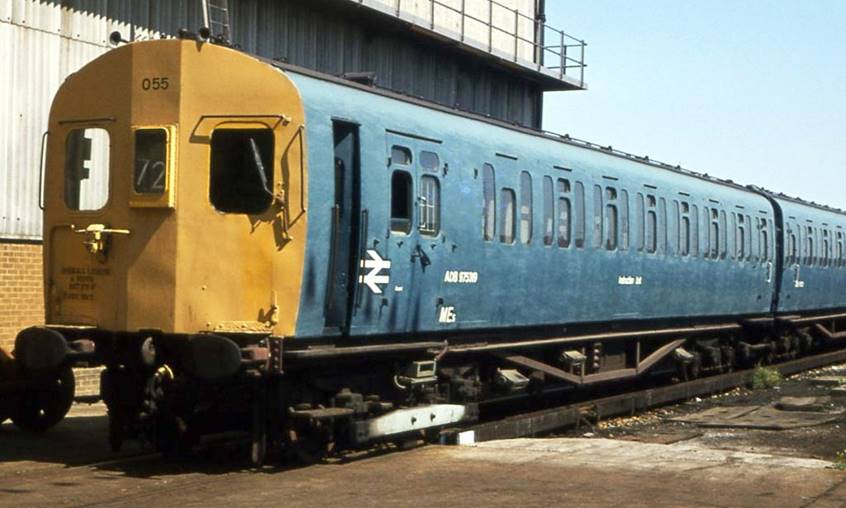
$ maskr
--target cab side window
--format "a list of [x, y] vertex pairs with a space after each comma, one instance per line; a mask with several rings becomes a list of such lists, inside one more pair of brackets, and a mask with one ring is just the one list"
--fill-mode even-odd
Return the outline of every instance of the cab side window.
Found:
[[134, 192], [140, 194], [163, 194], [165, 190], [167, 166], [167, 131], [163, 129], [140, 129], [135, 132], [135, 147], [133, 183]]
[[211, 138], [210, 176], [210, 201], [219, 212], [231, 213], [258, 214], [264, 212], [272, 202], [274, 146], [274, 135], [270, 129], [224, 129], [214, 131]]

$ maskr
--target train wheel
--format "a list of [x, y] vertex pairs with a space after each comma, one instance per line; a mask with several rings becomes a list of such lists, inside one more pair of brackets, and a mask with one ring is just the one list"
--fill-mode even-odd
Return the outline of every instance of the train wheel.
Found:
[[298, 460], [306, 465], [318, 464], [328, 457], [334, 448], [334, 444], [331, 440], [329, 430], [325, 427], [316, 422], [308, 424], [298, 424], [297, 422], [289, 420], [286, 436], [288, 449], [293, 452]]
[[722, 355], [723, 371], [727, 373], [733, 372], [735, 366], [736, 360], [736, 354], [734, 349], [730, 346], [725, 346], [721, 349]]
[[686, 373], [689, 380], [694, 380], [699, 378], [701, 374], [702, 370], [702, 356], [698, 353], [693, 353], [693, 359], [687, 364], [686, 369], [687, 369]]
[[48, 375], [40, 379], [34, 384], [27, 386], [11, 416], [13, 423], [23, 430], [33, 432], [43, 432], [51, 428], [61, 421], [70, 409], [73, 403], [75, 388], [75, 381], [72, 369], [68, 367], [63, 367], [53, 374]]

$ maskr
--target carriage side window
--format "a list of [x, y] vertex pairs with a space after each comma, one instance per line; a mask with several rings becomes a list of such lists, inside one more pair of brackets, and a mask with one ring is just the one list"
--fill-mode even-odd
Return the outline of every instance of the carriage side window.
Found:
[[412, 177], [408, 172], [398, 170], [393, 172], [391, 179], [391, 231], [393, 232], [406, 234], [410, 233], [412, 220], [413, 210]]
[[727, 215], [725, 211], [721, 209], [720, 214], [720, 229], [721, 233], [720, 244], [720, 259], [726, 259], [728, 248], [727, 233], [728, 235], [727, 220]]
[[501, 218], [500, 231], [500, 242], [507, 244], [513, 244], [515, 240], [516, 206], [515, 191], [509, 188], [503, 188], [500, 193], [500, 214]]
[[494, 167], [489, 164], [483, 164], [483, 192], [484, 196], [483, 205], [483, 236], [485, 241], [493, 241], [496, 234], [496, 195], [495, 174]]
[[678, 200], [673, 199], [673, 209], [670, 215], [670, 249], [674, 250], [676, 253], [681, 255], [681, 209]]
[[396, 165], [403, 165], [407, 166], [411, 165], [412, 161], [412, 154], [410, 149], [404, 146], [394, 145], [391, 151], [391, 164]]
[[728, 230], [727, 240], [733, 243], [727, 246], [731, 260], [739, 259], [738, 258], [736, 250], [741, 243], [738, 239], [739, 235], [740, 235], [738, 227], [737, 214], [735, 213], [731, 213], [731, 223]]
[[524, 171], [521, 173], [520, 186], [521, 201], [520, 206], [520, 239], [522, 244], [530, 244], [532, 239], [533, 219], [533, 202], [532, 181], [531, 176], [528, 172]]
[[795, 242], [790, 225], [785, 222], [785, 242], [783, 252], [783, 261], [786, 266], [792, 263], [793, 255], [795, 251]]
[[440, 162], [438, 154], [433, 152], [427, 151], [421, 151], [419, 155], [419, 163], [422, 169], [428, 172], [437, 173], [439, 172]]
[[814, 236], [812, 227], [808, 226], [806, 230], [805, 255], [805, 264], [811, 266], [813, 265], [814, 249]]
[[655, 197], [651, 195], [647, 195], [646, 204], [647, 207], [645, 224], [646, 251], [651, 254], [657, 253], [657, 231], [658, 223], [657, 218], [656, 201]]
[[844, 267], [844, 241], [843, 232], [836, 232], [836, 263], [838, 267]]
[[837, 251], [837, 247], [836, 232], [829, 230], [830, 251], [829, 252], [829, 266], [833, 267], [837, 267], [839, 262], [837, 257], [838, 253]]
[[760, 257], [762, 262], [766, 262], [770, 260], [769, 236], [769, 232], [767, 223], [767, 219], [761, 218], [759, 226], [760, 232], [759, 236], [760, 250]]
[[635, 217], [637, 222], [636, 227], [636, 247], [639, 252], [643, 251], [645, 244], [645, 215], [644, 197], [642, 193], [638, 193], [636, 198]]
[[665, 198], [659, 198], [658, 219], [658, 250], [660, 253], [669, 254], [668, 237], [667, 207]]
[[835, 233], [829, 229], [828, 233], [829, 239], [829, 244], [828, 265], [832, 267], [837, 266], [837, 246], [836, 244]]
[[755, 243], [752, 233], [752, 222], [751, 217], [747, 214], [745, 217], [745, 222], [746, 228], [744, 232], [745, 234], [746, 256], [746, 260], [756, 262]]
[[721, 251], [720, 230], [719, 213], [718, 209], [710, 208], [711, 215], [709, 235], [710, 255], [711, 259], [718, 259]]
[[605, 221], [605, 232], [604, 247], [608, 250], [616, 250], [618, 242], [618, 220], [617, 193], [615, 188], [607, 187], [606, 192]]
[[573, 214], [574, 226], [574, 231], [573, 235], [574, 239], [575, 247], [580, 249], [584, 248], [586, 235], [586, 227], [585, 222], [586, 218], [585, 201], [585, 193], [583, 184], [580, 182], [576, 182], [574, 188], [574, 205], [575, 213]]
[[101, 128], [79, 128], [71, 131], [66, 138], [65, 155], [64, 195], [66, 205], [70, 210], [89, 211], [98, 210], [104, 207], [109, 199], [110, 140], [108, 131]]
[[272, 204], [274, 145], [274, 135], [271, 129], [220, 129], [213, 132], [211, 138], [210, 177], [210, 201], [219, 212], [232, 213], [259, 214], [266, 210]]
[[140, 129], [135, 131], [135, 146], [133, 184], [134, 192], [140, 194], [161, 194], [165, 193], [167, 166], [167, 133], [165, 129], [155, 128], [157, 129]]
[[544, 245], [549, 246], [553, 245], [554, 233], [554, 196], [553, 181], [551, 177], [545, 176], [543, 180], [543, 222], [544, 234], [543, 241]]
[[593, 239], [592, 246], [597, 249], [602, 246], [603, 218], [602, 190], [600, 186], [596, 185], [594, 186], [593, 201], [594, 216], [593, 225]]
[[559, 247], [564, 248], [569, 248], [571, 240], [571, 215], [570, 188], [570, 182], [565, 179], [558, 179], [558, 223], [557, 242]]
[[829, 234], [827, 229], [823, 229], [823, 240], [822, 247], [823, 245], [822, 264], [824, 266], [829, 266], [830, 260], [831, 262], [831, 257], [829, 253], [829, 250], [831, 243], [829, 240]]
[[746, 227], [744, 215], [740, 214], [737, 214], [736, 243], [736, 257], [738, 261], [743, 261], [746, 256], [746, 250], [747, 248], [745, 231]]
[[629, 193], [625, 190], [621, 190], [620, 208], [620, 215], [621, 249], [625, 251], [629, 250], [630, 242], [629, 205]]
[[795, 264], [797, 259], [797, 241], [795, 231], [794, 233], [791, 229], [788, 233], [787, 244], [788, 242], [785, 255], [787, 264]]
[[689, 231], [690, 243], [690, 255], [696, 257], [699, 255], [699, 217], [698, 208], [696, 205], [692, 205], [690, 209], [689, 223], [690, 233]]
[[686, 202], [680, 202], [680, 220], [679, 224], [680, 226], [679, 236], [680, 240], [680, 254], [683, 256], [689, 256], [691, 253], [691, 228], [690, 205]]
[[768, 244], [768, 260], [773, 261], [775, 257], [775, 232], [774, 223], [772, 219], [767, 219], [768, 227], [767, 231], [768, 235], [767, 237], [769, 241]]
[[419, 229], [422, 235], [429, 236], [437, 236], [440, 231], [441, 219], [440, 215], [441, 201], [440, 186], [437, 177], [430, 175], [423, 175], [420, 179], [420, 191], [419, 200], [420, 218]]

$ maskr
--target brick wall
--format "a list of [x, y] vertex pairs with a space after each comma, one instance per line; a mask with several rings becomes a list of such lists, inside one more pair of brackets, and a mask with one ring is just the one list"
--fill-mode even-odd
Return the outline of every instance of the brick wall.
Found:
[[[12, 350], [16, 334], [22, 329], [32, 325], [43, 324], [44, 317], [42, 263], [42, 245], [33, 243], [12, 243], [0, 241], [0, 346], [8, 351]], [[77, 388], [76, 392], [77, 396], [90, 396], [99, 394], [99, 368], [79, 369], [75, 371]]]
[[26, 327], [37, 324], [42, 324], [44, 319], [42, 265], [42, 248], [41, 244], [23, 243], [8, 243], [0, 241], [0, 346], [11, 351], [16, 333]]

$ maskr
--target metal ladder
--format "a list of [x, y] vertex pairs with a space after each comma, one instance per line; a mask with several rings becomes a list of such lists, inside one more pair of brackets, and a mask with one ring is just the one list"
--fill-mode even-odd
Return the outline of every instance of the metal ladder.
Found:
[[230, 42], [230, 22], [228, 4], [228, 0], [201, 0], [203, 11], [203, 18], [204, 26], [209, 29], [211, 38], [226, 42]]

